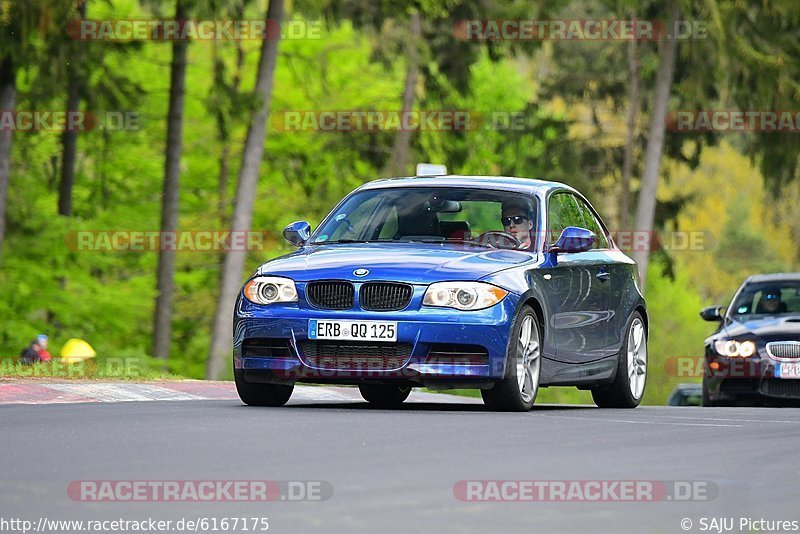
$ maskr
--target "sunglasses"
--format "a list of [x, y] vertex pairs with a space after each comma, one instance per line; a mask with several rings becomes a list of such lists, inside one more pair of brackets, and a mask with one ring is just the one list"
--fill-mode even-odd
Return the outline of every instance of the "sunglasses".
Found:
[[775, 300], [779, 298], [780, 297], [776, 294], [772, 293], [768, 294], [767, 294], [764, 296], [765, 300]]
[[515, 225], [521, 225], [525, 221], [530, 219], [526, 216], [512, 216], [510, 217], [502, 217], [501, 219], [503, 226], [509, 226], [513, 223]]

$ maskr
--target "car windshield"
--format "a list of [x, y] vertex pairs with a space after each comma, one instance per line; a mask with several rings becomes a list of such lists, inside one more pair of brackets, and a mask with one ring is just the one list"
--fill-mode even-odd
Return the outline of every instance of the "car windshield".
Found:
[[312, 244], [321, 244], [364, 242], [398, 242], [450, 243], [462, 245], [512, 249], [532, 249], [536, 227], [536, 206], [532, 199], [522, 194], [478, 189], [421, 187], [417, 188], [386, 188], [366, 190], [353, 194], [327, 218], [314, 234]]
[[776, 282], [762, 282], [748, 284], [737, 297], [731, 311], [732, 315], [738, 319], [748, 319], [781, 314], [800, 314], [800, 281], [778, 281]]

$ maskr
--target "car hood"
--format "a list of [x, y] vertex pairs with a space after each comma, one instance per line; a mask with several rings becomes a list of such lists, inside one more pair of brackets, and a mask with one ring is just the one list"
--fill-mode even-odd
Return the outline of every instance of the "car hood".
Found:
[[[536, 260], [536, 254], [521, 251], [490, 249], [448, 244], [392, 243], [366, 243], [362, 244], [333, 244], [302, 247], [293, 253], [267, 262], [259, 268], [258, 273], [285, 276], [298, 281], [308, 281], [322, 279], [341, 279], [355, 281], [383, 280], [404, 282], [414, 284], [429, 284], [437, 281], [458, 280], [476, 280], [505, 269]], [[370, 272], [364, 276], [354, 276], [355, 269], [366, 269]]]
[[787, 340], [800, 340], [800, 315], [787, 316], [776, 316], [747, 320], [742, 322], [734, 320], [723, 327], [715, 337], [741, 337], [754, 336], [763, 339], [764, 341]]

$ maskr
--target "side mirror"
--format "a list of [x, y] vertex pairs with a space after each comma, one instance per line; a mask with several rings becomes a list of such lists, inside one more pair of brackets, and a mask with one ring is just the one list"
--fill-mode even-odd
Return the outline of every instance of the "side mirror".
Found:
[[309, 223], [305, 221], [299, 221], [289, 224], [283, 231], [283, 237], [291, 244], [298, 247], [303, 246], [310, 237], [311, 227]]
[[700, 315], [703, 320], [708, 321], [721, 321], [723, 318], [722, 313], [722, 309], [718, 306], [713, 306], [711, 307], [707, 307], [701, 310]]
[[550, 248], [549, 252], [554, 253], [571, 253], [589, 251], [597, 240], [596, 235], [590, 230], [583, 228], [570, 226], [564, 229], [556, 243]]

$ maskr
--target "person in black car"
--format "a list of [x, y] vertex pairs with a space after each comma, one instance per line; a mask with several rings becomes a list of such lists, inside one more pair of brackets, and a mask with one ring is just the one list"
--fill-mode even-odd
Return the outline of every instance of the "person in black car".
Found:
[[784, 313], [787, 309], [786, 304], [781, 301], [781, 291], [778, 289], [771, 289], [765, 291], [760, 298], [756, 308], [756, 313], [761, 314], [769, 314]]

